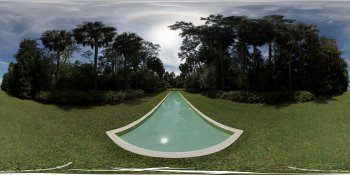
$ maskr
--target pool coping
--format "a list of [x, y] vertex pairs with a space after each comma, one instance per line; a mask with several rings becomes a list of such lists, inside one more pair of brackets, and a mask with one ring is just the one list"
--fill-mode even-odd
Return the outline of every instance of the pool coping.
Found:
[[196, 113], [198, 113], [201, 117], [217, 127], [234, 133], [228, 138], [222, 142], [208, 148], [193, 151], [177, 152], [170, 152], [156, 151], [142, 148], [129, 143], [120, 138], [117, 134], [118, 133], [125, 131], [137, 125], [143, 121], [153, 113], [163, 102], [168, 96], [171, 92], [168, 93], [155, 107], [142, 117], [139, 119], [123, 127], [108, 131], [106, 133], [112, 141], [124, 149], [134, 153], [146, 156], [164, 158], [182, 158], [197, 157], [211, 154], [222, 150], [228, 147], [234, 143], [240, 136], [243, 132], [243, 130], [238, 129], [227, 126], [220, 123], [210, 118], [201, 112], [190, 103], [180, 92], [176, 91]]

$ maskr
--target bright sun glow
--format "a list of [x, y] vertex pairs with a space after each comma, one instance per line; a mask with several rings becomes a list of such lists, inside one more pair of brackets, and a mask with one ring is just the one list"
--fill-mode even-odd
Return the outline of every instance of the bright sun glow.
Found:
[[161, 137], [160, 143], [163, 144], [167, 144], [168, 142], [168, 138], [164, 137], [162, 139]]
[[181, 43], [181, 39], [179, 35], [178, 37], [179, 31], [174, 31], [169, 29], [171, 28], [168, 28], [169, 24], [165, 24], [163, 25], [158, 26], [152, 30], [152, 35], [154, 43], [160, 44], [163, 47], [170, 47], [175, 46], [179, 47], [179, 43]]

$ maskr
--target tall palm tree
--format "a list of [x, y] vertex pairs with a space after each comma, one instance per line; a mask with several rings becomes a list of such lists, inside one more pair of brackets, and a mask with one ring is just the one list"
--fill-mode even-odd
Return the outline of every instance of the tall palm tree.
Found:
[[94, 89], [97, 89], [97, 66], [98, 50], [99, 48], [108, 46], [110, 42], [112, 42], [114, 37], [116, 36], [116, 28], [108, 26], [107, 26], [100, 21], [96, 21], [94, 22], [83, 22], [83, 24], [77, 26], [77, 28], [73, 29], [73, 35], [78, 44], [82, 44], [84, 46], [89, 46], [93, 49], [95, 50], [94, 55], [94, 66], [93, 64], [94, 72]]
[[51, 52], [52, 50], [56, 52], [56, 68], [55, 79], [56, 89], [58, 86], [59, 77], [59, 73], [60, 61], [61, 53], [65, 51], [72, 43], [71, 33], [65, 30], [46, 30], [42, 35], [41, 40], [44, 46], [50, 50]]

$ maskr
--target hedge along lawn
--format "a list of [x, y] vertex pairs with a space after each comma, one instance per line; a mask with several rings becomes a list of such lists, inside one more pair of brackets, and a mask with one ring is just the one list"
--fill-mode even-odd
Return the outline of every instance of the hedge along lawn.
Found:
[[166, 159], [141, 156], [124, 150], [112, 142], [105, 133], [105, 131], [124, 126], [141, 117], [151, 109], [168, 93], [164, 92], [133, 101], [128, 101], [117, 105], [109, 106], [82, 107], [76, 106], [65, 107], [52, 105], [45, 105], [32, 101], [15, 99], [0, 91], [0, 171], [46, 168], [73, 162], [70, 166], [62, 170], [56, 170], [50, 172], [66, 172], [75, 173], [69, 168], [98, 169], [109, 169], [113, 167], [135, 168], [156, 167], [163, 167], [186, 168], [208, 170], [222, 170], [268, 172], [294, 172], [288, 166], [313, 169], [336, 170], [350, 170], [350, 94], [348, 93], [330, 100], [320, 100], [312, 102], [282, 106], [267, 106], [259, 104], [242, 104], [220, 99], [211, 99], [198, 94], [182, 93], [190, 102], [205, 114], [219, 122], [229, 126], [245, 130], [240, 139], [233, 145], [220, 152], [201, 157], [182, 159]]

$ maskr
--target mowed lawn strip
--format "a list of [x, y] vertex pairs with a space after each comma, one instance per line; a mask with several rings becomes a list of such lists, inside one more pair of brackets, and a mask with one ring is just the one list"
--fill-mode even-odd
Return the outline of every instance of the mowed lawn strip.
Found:
[[[105, 133], [105, 131], [124, 126], [143, 116], [164, 98], [168, 92], [164, 92], [133, 101], [128, 101], [117, 105], [97, 106], [74, 106], [66, 107], [42, 104], [32, 101], [16, 99], [0, 91], [0, 171], [44, 168], [57, 166], [70, 162], [74, 163], [62, 171], [66, 172], [70, 168], [97, 169], [109, 169], [113, 167], [137, 168], [154, 167], [163, 167], [186, 168], [210, 170], [227, 170], [265, 172], [293, 172], [288, 166], [315, 169], [334, 170], [350, 170], [350, 94], [348, 93], [330, 100], [320, 100], [308, 103], [274, 106], [268, 106], [260, 104], [241, 104], [219, 99], [212, 99], [198, 94], [182, 93], [191, 103], [208, 116], [221, 123], [244, 131], [240, 139], [233, 145], [220, 152], [207, 156], [183, 159], [166, 159], [141, 156], [124, 150], [112, 142]], [[61, 169], [53, 172], [62, 172]]]
[[350, 93], [328, 100], [316, 100], [312, 102], [287, 105], [275, 105], [249, 104], [235, 103], [230, 101], [218, 99], [211, 99], [198, 94], [181, 93], [195, 106], [204, 113], [217, 121], [232, 127], [244, 130], [244, 132], [236, 144], [230, 147], [222, 152], [223, 158], [220, 162], [215, 161], [206, 163], [213, 164], [216, 162], [218, 167], [225, 167], [229, 169], [235, 169], [251, 171], [286, 171], [289, 166], [294, 167], [329, 170], [350, 170]]
[[114, 166], [142, 166], [139, 161], [139, 156], [123, 150], [110, 140], [105, 131], [124, 126], [136, 120], [145, 114], [163, 99], [168, 92], [165, 92], [155, 95], [132, 101], [127, 101], [118, 105], [96, 106], [63, 106], [47, 105], [27, 100], [21, 100], [10, 96], [1, 91], [0, 98], [0, 171], [12, 170], [33, 169], [58, 166], [73, 161], [72, 168], [102, 168]]

